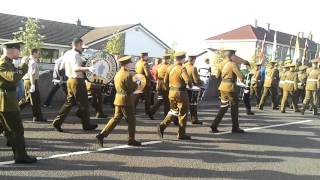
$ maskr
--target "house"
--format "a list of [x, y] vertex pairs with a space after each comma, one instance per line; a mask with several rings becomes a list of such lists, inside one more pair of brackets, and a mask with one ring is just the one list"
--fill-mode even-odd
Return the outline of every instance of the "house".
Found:
[[[161, 57], [166, 50], [171, 48], [141, 24], [133, 24], [116, 26], [100, 27], [83, 26], [78, 18], [77, 24], [66, 23], [48, 20], [39, 19], [40, 28], [40, 33], [43, 37], [44, 44], [41, 52], [42, 56], [41, 59], [42, 63], [51, 63], [60, 56], [67, 50], [71, 48], [72, 39], [76, 37], [81, 37], [84, 41], [84, 43], [92, 49], [100, 50], [104, 49], [107, 41], [114, 36], [115, 33], [121, 33], [124, 38], [124, 54], [127, 54], [137, 56], [143, 51], [147, 51], [151, 57]], [[2, 43], [13, 39], [13, 33], [18, 31], [23, 27], [27, 17], [0, 13], [0, 43]]]
[[105, 27], [99, 27], [95, 28], [83, 36], [84, 43], [90, 48], [99, 50], [104, 49], [107, 42], [115, 33], [119, 33], [123, 35], [124, 41], [124, 54], [128, 54], [138, 56], [141, 52], [145, 51], [149, 52], [149, 57], [162, 57], [166, 50], [171, 48], [161, 40], [147, 29], [141, 24], [130, 24], [128, 25], [113, 26]]
[[[257, 26], [257, 22], [255, 26], [250, 25], [246, 25], [236, 29], [214, 36], [209, 38], [205, 40], [208, 48], [221, 49], [233, 49], [237, 50], [237, 55], [247, 60], [251, 60], [254, 55], [258, 52], [257, 50], [261, 48], [265, 36], [266, 34], [266, 40], [265, 44], [266, 52], [266, 58], [270, 58], [272, 53], [272, 49], [274, 38], [275, 31], [277, 34], [277, 59], [284, 60], [286, 57], [288, 49], [290, 49], [290, 41], [291, 43], [291, 53], [293, 58], [293, 56], [296, 38], [297, 36], [282, 32], [270, 29], [270, 23], [266, 29], [262, 27]], [[300, 47], [301, 55], [302, 56], [306, 40], [309, 44], [308, 56], [310, 59], [314, 58], [317, 52], [317, 48], [318, 44], [311, 39], [305, 38], [302, 33], [302, 37], [299, 37], [299, 43]]]

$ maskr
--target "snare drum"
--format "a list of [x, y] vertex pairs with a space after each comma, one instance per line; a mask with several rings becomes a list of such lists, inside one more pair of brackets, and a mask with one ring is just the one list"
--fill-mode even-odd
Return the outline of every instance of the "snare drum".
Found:
[[191, 87], [193, 88], [187, 88], [188, 98], [189, 96], [189, 101], [190, 105], [197, 105], [198, 103], [202, 98], [204, 94], [204, 88], [199, 87], [195, 86]]
[[102, 94], [106, 96], [110, 96], [115, 93], [116, 89], [115, 91], [115, 87], [113, 83], [114, 82], [111, 82], [106, 85], [102, 86]]

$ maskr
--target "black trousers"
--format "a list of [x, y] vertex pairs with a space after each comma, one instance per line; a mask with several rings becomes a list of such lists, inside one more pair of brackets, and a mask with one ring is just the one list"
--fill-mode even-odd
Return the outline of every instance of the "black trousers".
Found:
[[51, 89], [44, 103], [44, 105], [50, 106], [48, 105], [50, 105], [53, 98], [56, 93], [60, 88], [60, 86], [67, 96], [67, 88], [65, 83], [61, 84], [57, 83], [54, 83], [54, 85]]

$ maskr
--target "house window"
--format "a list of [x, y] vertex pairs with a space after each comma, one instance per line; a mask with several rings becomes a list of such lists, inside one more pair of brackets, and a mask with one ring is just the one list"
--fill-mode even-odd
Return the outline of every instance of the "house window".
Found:
[[59, 55], [59, 50], [53, 49], [41, 49], [41, 57], [40, 59], [41, 63], [53, 63], [54, 61], [54, 60], [58, 59]]

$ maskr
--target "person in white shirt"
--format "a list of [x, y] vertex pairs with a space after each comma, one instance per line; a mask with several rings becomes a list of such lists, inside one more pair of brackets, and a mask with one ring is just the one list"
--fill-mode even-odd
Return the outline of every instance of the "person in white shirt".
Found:
[[64, 69], [59, 69], [63, 58], [61, 57], [55, 61], [55, 64], [53, 72], [53, 78], [52, 83], [53, 81], [53, 86], [49, 92], [45, 101], [43, 107], [46, 107], [45, 108], [51, 105], [52, 98], [53, 98], [55, 94], [60, 88], [60, 86], [66, 95], [67, 95], [67, 89], [66, 85], [67, 77], [66, 77]]
[[78, 110], [76, 115], [80, 118], [84, 130], [92, 130], [97, 128], [97, 124], [91, 124], [90, 122], [89, 105], [84, 73], [85, 72], [90, 70], [93, 74], [95, 70], [93, 67], [84, 67], [82, 66], [84, 62], [84, 58], [81, 57], [83, 41], [79, 38], [75, 38], [72, 42], [72, 49], [66, 52], [63, 57], [61, 67], [65, 69], [65, 73], [68, 78], [67, 83], [67, 87], [68, 93], [66, 101], [57, 116], [54, 120], [52, 124], [55, 129], [59, 132], [63, 132], [62, 127], [61, 129], [62, 124], [71, 110], [74, 105], [78, 105]]
[[39, 49], [32, 49], [31, 52], [31, 56], [29, 57], [28, 70], [27, 74], [23, 77], [24, 83], [25, 95], [26, 96], [19, 101], [19, 106], [21, 110], [25, 108], [29, 103], [32, 107], [33, 117], [33, 121], [36, 122], [36, 121], [45, 122], [47, 118], [43, 118], [41, 107], [40, 93], [38, 85], [39, 77], [39, 71], [38, 58], [40, 57], [40, 53]]

